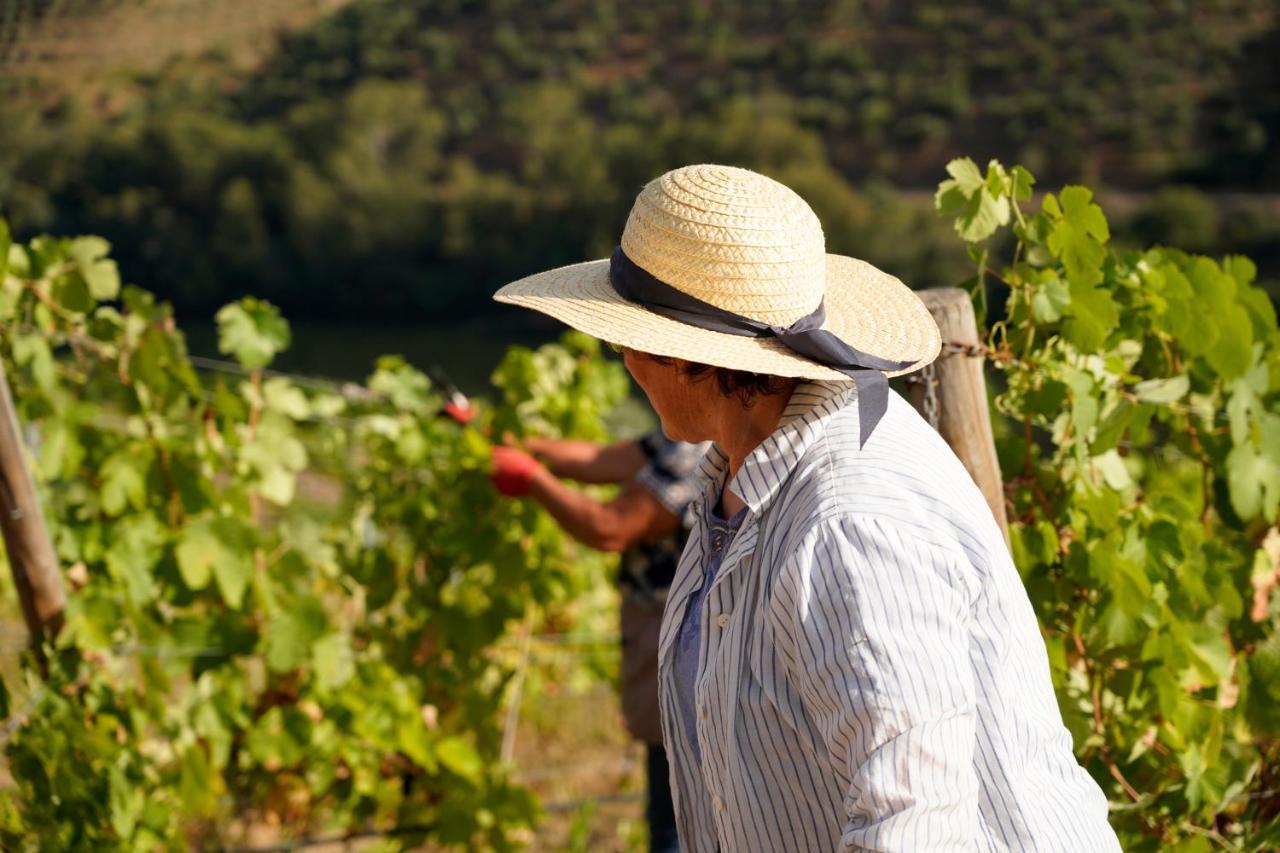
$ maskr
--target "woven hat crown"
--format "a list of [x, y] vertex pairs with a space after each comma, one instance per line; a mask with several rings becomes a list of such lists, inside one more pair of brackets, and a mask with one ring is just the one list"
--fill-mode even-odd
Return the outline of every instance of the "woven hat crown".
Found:
[[788, 326], [817, 308], [824, 295], [826, 269], [825, 244], [821, 224], [811, 208], [791, 189], [765, 176], [745, 169], [715, 165], [694, 165], [670, 171], [647, 184], [635, 200], [620, 243], [628, 259], [658, 279], [706, 303], [774, 326]]

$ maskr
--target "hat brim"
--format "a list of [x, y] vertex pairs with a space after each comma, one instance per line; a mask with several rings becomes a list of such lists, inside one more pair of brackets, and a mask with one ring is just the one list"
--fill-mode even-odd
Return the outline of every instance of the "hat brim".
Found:
[[[851, 382], [846, 374], [798, 355], [774, 339], [742, 336], [698, 328], [660, 315], [622, 298], [610, 283], [608, 258], [541, 272], [504, 286], [493, 296], [496, 301], [537, 310], [591, 336], [638, 351], [716, 366], [778, 376]], [[906, 369], [885, 372], [889, 376], [903, 375], [922, 368], [936, 358], [942, 346], [938, 327], [921, 299], [901, 281], [866, 262], [849, 257], [828, 254], [825, 288], [826, 319], [824, 327], [858, 350], [890, 360], [911, 363]]]

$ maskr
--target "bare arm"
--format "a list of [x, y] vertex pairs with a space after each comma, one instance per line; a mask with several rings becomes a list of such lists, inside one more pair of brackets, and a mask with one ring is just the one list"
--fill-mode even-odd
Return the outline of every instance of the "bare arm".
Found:
[[602, 502], [562, 484], [550, 471], [544, 469], [535, 474], [528, 495], [540, 503], [571, 536], [590, 547], [605, 551], [621, 551], [639, 542], [655, 539], [675, 531], [680, 521], [640, 484], [631, 481], [614, 500]]
[[633, 440], [604, 445], [588, 441], [555, 439], [532, 437], [525, 440], [525, 449], [545, 465], [554, 475], [586, 483], [621, 483], [632, 479], [648, 461], [638, 442]]

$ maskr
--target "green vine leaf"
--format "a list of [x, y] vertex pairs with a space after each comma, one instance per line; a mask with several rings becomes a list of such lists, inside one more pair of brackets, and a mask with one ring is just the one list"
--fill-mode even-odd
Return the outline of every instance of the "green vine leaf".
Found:
[[340, 688], [348, 682], [355, 674], [354, 660], [351, 647], [347, 638], [341, 634], [334, 633], [327, 635], [315, 643], [312, 653], [316, 679], [320, 689], [331, 691]]
[[219, 352], [232, 355], [246, 370], [258, 370], [270, 364], [278, 353], [288, 348], [291, 339], [289, 326], [274, 305], [252, 297], [246, 297], [238, 302], [229, 304], [220, 309], [217, 314]]
[[1037, 323], [1046, 324], [1057, 323], [1071, 308], [1071, 295], [1068, 283], [1051, 274], [1046, 279], [1035, 284], [1032, 299], [1032, 317]]
[[253, 573], [254, 559], [253, 555], [254, 533], [244, 522], [228, 517], [212, 517], [193, 521], [182, 530], [176, 550], [177, 563], [184, 581], [191, 590], [202, 590], [214, 579], [225, 602], [232, 608], [240, 608], [250, 578]]
[[1181, 399], [1186, 395], [1190, 388], [1190, 380], [1184, 373], [1173, 377], [1153, 379], [1141, 382], [1134, 386], [1133, 393], [1138, 400], [1145, 402], [1160, 404], [1172, 403]]
[[153, 456], [149, 452], [119, 451], [107, 458], [102, 467], [101, 499], [103, 510], [108, 516], [118, 516], [128, 509], [143, 510], [146, 504], [146, 483]]
[[458, 737], [450, 737], [441, 740], [436, 747], [436, 755], [441, 764], [472, 784], [479, 784], [483, 770], [482, 762], [472, 746], [465, 739]]
[[280, 673], [292, 671], [300, 666], [308, 659], [309, 653], [328, 627], [328, 622], [323, 605], [317, 598], [307, 596], [279, 612], [272, 620], [264, 634], [266, 661], [272, 671]]
[[[1009, 224], [1010, 204], [1006, 193], [1006, 180], [1002, 169], [993, 161], [988, 170], [988, 178], [984, 178], [974, 162], [967, 157], [948, 162], [946, 169], [951, 178], [941, 183], [935, 196], [935, 206], [943, 216], [954, 218], [956, 231], [964, 241], [974, 243], [984, 241], [1000, 227]], [[1029, 195], [1031, 183], [1030, 175], [1024, 171], [1017, 178], [1018, 191]]]
[[84, 283], [87, 294], [93, 301], [102, 302], [116, 299], [120, 291], [120, 278], [116, 262], [108, 257], [111, 245], [105, 240], [94, 235], [74, 238], [67, 249], [67, 256], [77, 264], [79, 276]]
[[1275, 517], [1280, 501], [1280, 457], [1269, 457], [1259, 452], [1250, 442], [1232, 447], [1226, 462], [1230, 498], [1233, 509], [1241, 518], [1246, 520], [1261, 517], [1270, 519]]
[[158, 594], [154, 573], [169, 540], [168, 532], [153, 515], [147, 514], [123, 519], [116, 528], [117, 534], [107, 549], [104, 556], [107, 569], [113, 578], [123, 583], [127, 598], [133, 605], [142, 606], [154, 601]]

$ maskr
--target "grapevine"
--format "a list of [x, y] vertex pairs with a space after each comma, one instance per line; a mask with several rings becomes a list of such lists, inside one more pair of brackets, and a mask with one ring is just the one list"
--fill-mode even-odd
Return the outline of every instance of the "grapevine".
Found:
[[[194, 370], [170, 309], [136, 287], [123, 287], [104, 240], [43, 238], [10, 247], [5, 229], [0, 307], [4, 362], [22, 418], [37, 439], [32, 462], [70, 591], [63, 630], [51, 647], [47, 681], [32, 670], [0, 692], [13, 785], [0, 791], [0, 846], [7, 850], [148, 849], [234, 844], [248, 821], [272, 826], [287, 837], [329, 831], [395, 830], [395, 845], [423, 842], [507, 850], [528, 838], [538, 807], [499, 761], [499, 708], [512, 665], [493, 649], [511, 622], [607, 578], [603, 559], [570, 543], [548, 518], [523, 503], [499, 501], [487, 480], [491, 425], [512, 419], [507, 405], [481, 407], [473, 429], [438, 416], [442, 398], [422, 373], [396, 357], [383, 358], [362, 388], [317, 390], [264, 371], [289, 342], [289, 325], [271, 305], [249, 297], [218, 312], [219, 347], [240, 365], [244, 376], [202, 376]], [[600, 436], [600, 417], [627, 393], [622, 366], [597, 359], [595, 342], [575, 334], [539, 352], [514, 350], [498, 373], [508, 398], [545, 431]]]
[[1002, 315], [987, 331], [988, 353], [997, 370], [998, 449], [1004, 474], [1013, 551], [1044, 630], [1061, 706], [1081, 760], [1108, 793], [1124, 849], [1270, 849], [1280, 842], [1280, 777], [1280, 596], [1271, 593], [1280, 575], [1280, 336], [1272, 303], [1255, 281], [1255, 266], [1245, 257], [1210, 258], [1160, 246], [1139, 251], [1114, 251], [1106, 218], [1087, 188], [1073, 185], [1043, 196], [1037, 211], [1024, 213], [1035, 180], [1027, 170], [991, 162], [984, 175], [970, 159], [952, 161], [935, 199], [940, 213], [951, 218], [979, 268], [971, 281], [980, 313], [988, 291], [1006, 294]]

